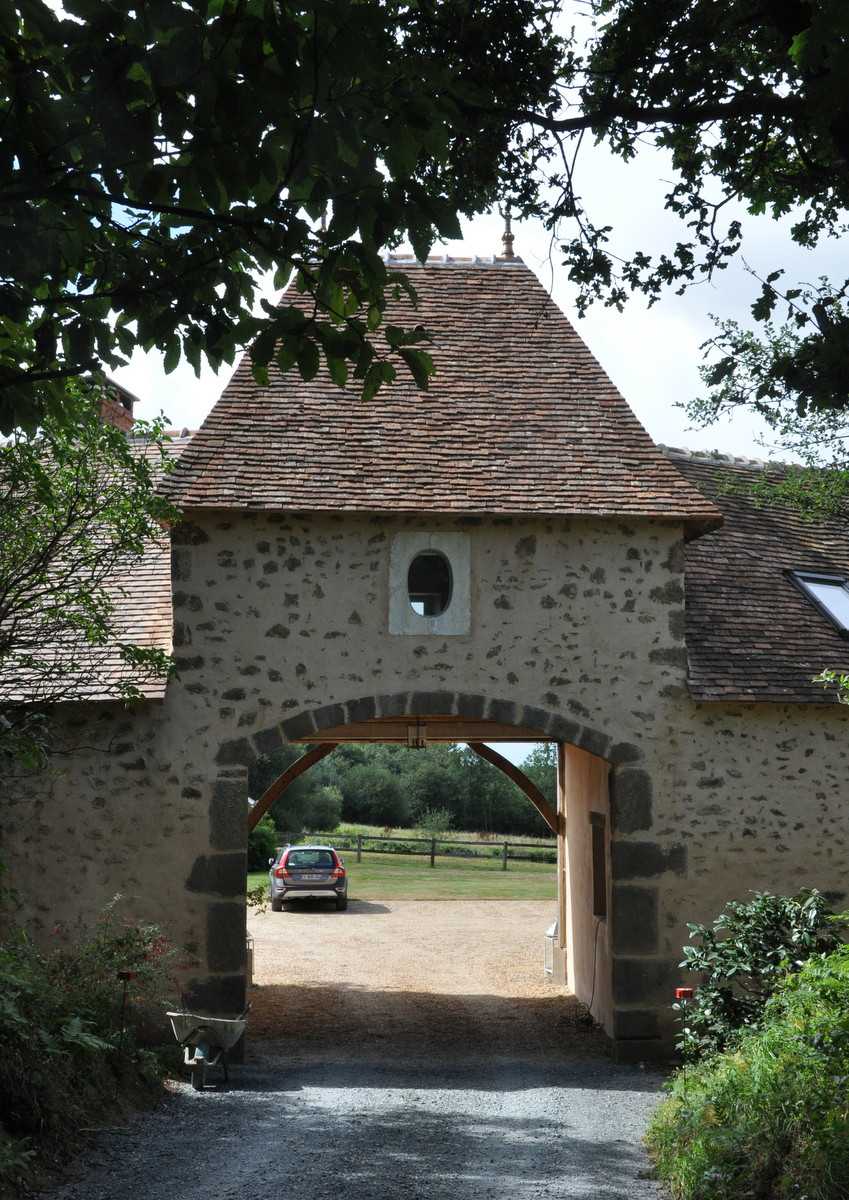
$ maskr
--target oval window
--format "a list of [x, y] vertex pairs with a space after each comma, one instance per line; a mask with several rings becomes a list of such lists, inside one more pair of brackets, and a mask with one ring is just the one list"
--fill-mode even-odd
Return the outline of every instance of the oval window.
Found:
[[430, 617], [438, 616], [447, 610], [451, 597], [452, 584], [451, 569], [448, 561], [441, 553], [434, 551], [425, 551], [416, 555], [409, 567], [407, 584], [410, 603], [414, 611], [421, 616]]

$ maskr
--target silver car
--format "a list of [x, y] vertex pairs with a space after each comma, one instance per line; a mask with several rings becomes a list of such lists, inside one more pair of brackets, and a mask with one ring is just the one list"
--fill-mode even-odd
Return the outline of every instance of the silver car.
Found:
[[284, 901], [299, 898], [334, 898], [337, 910], [345, 910], [347, 906], [347, 879], [344, 861], [331, 845], [285, 845], [275, 858], [269, 860], [269, 888], [271, 907], [274, 912], [282, 911]]

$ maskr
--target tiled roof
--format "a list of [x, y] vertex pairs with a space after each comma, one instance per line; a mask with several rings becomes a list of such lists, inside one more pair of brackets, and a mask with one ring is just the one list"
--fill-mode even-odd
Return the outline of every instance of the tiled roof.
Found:
[[595, 515], [684, 519], [704, 525], [717, 519], [713, 506], [692, 489], [657, 448], [562, 313], [523, 263], [446, 261], [402, 265], [419, 294], [417, 309], [408, 300], [394, 301], [385, 322], [426, 328], [437, 370], [427, 393], [420, 392], [402, 367], [397, 382], [366, 404], [358, 399], [356, 383], [340, 391], [323, 369], [314, 381], [305, 384], [294, 370], [285, 375], [275, 372], [267, 389], [255, 385], [245, 359], [170, 478], [169, 493], [181, 507]]
[[714, 500], [725, 516], [723, 526], [692, 541], [686, 547], [686, 636], [690, 693], [694, 699], [710, 701], [834, 702], [834, 695], [811, 681], [824, 667], [849, 672], [849, 644], [783, 573], [787, 568], [849, 577], [849, 529], [836, 521], [806, 519], [800, 511], [785, 504], [758, 504], [746, 491], [723, 491], [724, 484], [745, 488], [760, 467], [685, 456], [670, 451], [670, 460], [688, 481]]
[[[0, 700], [8, 704], [31, 703], [60, 694], [64, 700], [106, 700], [118, 698], [123, 684], [133, 684], [143, 696], [153, 699], [164, 696], [166, 680], [148, 678], [121, 660], [114, 644], [98, 647], [84, 643], [71, 647], [64, 643], [48, 647], [38, 637], [37, 654], [46, 658], [53, 654], [57, 663], [67, 664], [71, 658], [79, 664], [78, 670], [64, 673], [58, 692], [52, 683], [21, 672], [15, 675], [6, 667], [0, 689]], [[149, 541], [142, 559], [130, 561], [109, 580], [105, 590], [114, 606], [112, 626], [119, 641], [171, 651], [173, 626], [169, 534], [163, 531], [162, 535]], [[169, 457], [178, 458], [190, 441], [186, 431], [171, 434], [172, 440], [166, 449]], [[136, 443], [136, 449], [151, 458], [155, 454], [146, 443]]]

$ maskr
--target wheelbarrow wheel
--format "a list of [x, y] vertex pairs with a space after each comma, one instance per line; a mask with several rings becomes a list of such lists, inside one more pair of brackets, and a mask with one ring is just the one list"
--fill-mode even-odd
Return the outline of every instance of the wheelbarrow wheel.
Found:
[[194, 1090], [198, 1091], [202, 1091], [204, 1087], [207, 1067], [206, 1059], [202, 1057], [196, 1058], [191, 1062], [191, 1084]]

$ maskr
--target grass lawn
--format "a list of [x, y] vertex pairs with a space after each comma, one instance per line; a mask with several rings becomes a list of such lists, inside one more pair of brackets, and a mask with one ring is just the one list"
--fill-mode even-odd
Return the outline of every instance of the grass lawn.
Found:
[[[551, 864], [509, 863], [507, 872], [502, 870], [500, 860], [490, 859], [436, 860], [435, 868], [429, 868], [429, 858], [411, 855], [376, 854], [363, 851], [362, 862], [356, 863], [356, 852], [342, 852], [348, 873], [350, 898], [368, 900], [395, 899], [424, 900], [428, 899], [557, 900], [556, 868]], [[267, 871], [248, 874], [248, 888], [267, 883]]]

